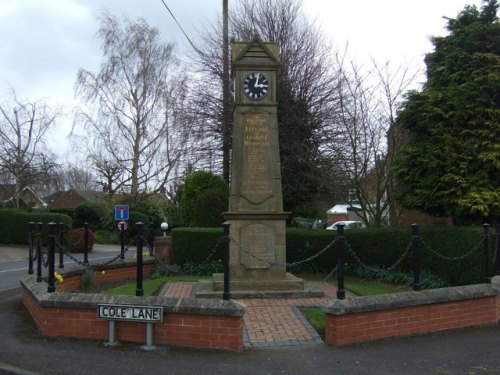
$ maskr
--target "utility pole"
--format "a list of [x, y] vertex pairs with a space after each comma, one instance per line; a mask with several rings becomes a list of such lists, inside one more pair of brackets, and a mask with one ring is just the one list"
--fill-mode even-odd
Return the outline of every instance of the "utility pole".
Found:
[[222, 127], [223, 149], [223, 179], [228, 185], [230, 181], [230, 161], [231, 139], [231, 122], [230, 83], [229, 60], [229, 49], [228, 26], [228, 0], [223, 0], [223, 36], [222, 40], [223, 46], [223, 106]]

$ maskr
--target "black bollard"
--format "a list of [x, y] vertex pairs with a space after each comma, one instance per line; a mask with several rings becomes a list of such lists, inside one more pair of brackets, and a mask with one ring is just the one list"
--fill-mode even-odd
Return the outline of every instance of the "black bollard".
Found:
[[34, 273], [33, 264], [34, 244], [34, 235], [35, 223], [33, 222], [29, 222], [29, 263], [28, 274], [32, 274]]
[[59, 247], [58, 245], [59, 251], [59, 263], [58, 268], [62, 269], [63, 267], [64, 269], [64, 240], [65, 224], [61, 222], [60, 222], [57, 227], [58, 235]]
[[57, 223], [52, 222], [48, 224], [48, 281], [48, 285], [47, 292], [52, 293], [56, 291], [55, 282], [55, 253], [57, 230]]
[[337, 230], [338, 252], [338, 278], [337, 295], [337, 299], [343, 300], [345, 299], [344, 280], [344, 257], [345, 245], [344, 228], [344, 224], [336, 224]]
[[489, 265], [490, 261], [489, 250], [489, 224], [483, 224], [484, 234], [484, 270], [485, 274], [484, 277], [484, 282], [487, 283], [491, 283], [491, 278], [489, 274]]
[[223, 228], [223, 238], [222, 236], [223, 244], [223, 256], [224, 278], [224, 283], [223, 300], [230, 300], [230, 271], [229, 267], [230, 261], [230, 222], [225, 222], [222, 224]]
[[498, 222], [496, 225], [496, 274], [499, 275], [500, 275], [500, 225]]
[[150, 218], [149, 231], [149, 246], [150, 256], [153, 256], [154, 254], [154, 248], [153, 250], [154, 244], [154, 224], [152, 218]]
[[42, 280], [42, 249], [41, 236], [41, 232], [43, 227], [43, 223], [39, 222], [37, 224], [37, 282], [41, 282]]
[[123, 260], [125, 259], [125, 244], [124, 246], [125, 238], [125, 224], [126, 223], [122, 222], [118, 225], [120, 225], [120, 229], [119, 227], [120, 233], [120, 244], [121, 248], [120, 253], [120, 259]]
[[90, 223], [86, 222], [84, 224], [84, 238], [83, 236], [84, 244], [84, 259], [83, 263], [86, 264], [88, 264], [89, 263], [88, 258], [88, 250], [89, 252], [88, 246], [89, 248], [88, 239], [88, 234], [89, 224]]
[[417, 224], [412, 224], [412, 240], [413, 262], [413, 291], [421, 291], [420, 276], [420, 260], [419, 237], [419, 228]]
[[144, 296], [143, 285], [143, 223], [139, 221], [136, 225], [136, 229], [137, 233], [136, 237], [137, 247], [137, 270], [136, 285], [136, 296]]

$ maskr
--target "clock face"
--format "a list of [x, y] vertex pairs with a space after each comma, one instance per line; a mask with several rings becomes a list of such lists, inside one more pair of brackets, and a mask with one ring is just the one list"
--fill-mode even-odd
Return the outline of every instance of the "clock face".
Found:
[[269, 83], [266, 76], [263, 73], [255, 72], [248, 75], [243, 82], [243, 91], [247, 97], [253, 100], [260, 100], [264, 98], [269, 92]]

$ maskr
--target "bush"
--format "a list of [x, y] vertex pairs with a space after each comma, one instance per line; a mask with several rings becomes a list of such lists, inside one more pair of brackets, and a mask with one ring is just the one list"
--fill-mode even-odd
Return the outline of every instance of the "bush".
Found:
[[75, 228], [82, 227], [86, 221], [92, 228], [96, 229], [100, 228], [101, 221], [109, 212], [108, 208], [105, 202], [101, 201], [91, 201], [82, 203], [76, 207], [75, 207], [73, 215], [74, 219], [74, 224]]
[[[222, 221], [220, 214], [227, 209], [229, 194], [229, 190], [222, 177], [217, 176], [210, 172], [199, 171], [192, 174], [186, 178], [185, 184], [180, 203], [180, 211], [183, 222], [190, 226], [195, 226], [197, 220], [202, 222], [202, 224], [206, 224], [202, 217], [204, 213], [201, 211], [196, 212], [198, 204], [203, 206], [210, 211], [206, 213], [213, 218], [215, 212], [216, 218], [211, 220], [208, 224], [215, 226], [219, 225]], [[215, 201], [211, 202], [210, 199], [216, 197]]]
[[[71, 230], [70, 229], [68, 236], [67, 247], [70, 251], [75, 252], [85, 252], [84, 243], [84, 228], [76, 228]], [[95, 240], [92, 230], [88, 229], [88, 252], [92, 251]]]
[[[183, 266], [187, 264], [199, 264], [205, 261], [208, 256], [213, 250], [219, 242], [219, 240], [223, 233], [222, 228], [177, 228], [172, 231], [172, 241], [173, 259], [175, 259], [176, 264]], [[214, 260], [222, 260], [222, 245], [219, 246], [211, 259]]]
[[[429, 281], [429, 285], [438, 285], [441, 281], [448, 282], [452, 285], [463, 285], [483, 282], [484, 276], [483, 265], [484, 261], [481, 241], [483, 228], [465, 227], [438, 228], [432, 227], [422, 227], [420, 231], [422, 241], [420, 245], [422, 274], [435, 275], [437, 279]], [[411, 228], [390, 227], [388, 228], [373, 228], [362, 230], [349, 230], [345, 232], [346, 242], [345, 262], [350, 268], [359, 266], [358, 259], [366, 265], [385, 269], [391, 266], [405, 254], [394, 272], [411, 274], [412, 270]], [[332, 243], [336, 235], [335, 231], [318, 230], [314, 231], [287, 227], [287, 263], [298, 262], [314, 256], [311, 261], [289, 269], [292, 273], [309, 272], [331, 272], [337, 264], [337, 243], [330, 247], [320, 255], [316, 257], [318, 253]], [[172, 233], [173, 258], [180, 265], [202, 263], [214, 248], [222, 234], [222, 228], [177, 228]], [[448, 257], [458, 257], [469, 252], [475, 248], [475, 252], [461, 260], [445, 260], [434, 254], [433, 251]], [[222, 246], [217, 249], [212, 259], [218, 260], [222, 259]], [[495, 238], [491, 234], [490, 243], [490, 252], [493, 253]], [[490, 270], [495, 269], [492, 260]]]
[[28, 223], [32, 222], [36, 223], [40, 222], [44, 224], [42, 227], [42, 239], [46, 240], [48, 232], [48, 222], [65, 223], [67, 228], [71, 228], [72, 224], [71, 216], [54, 213], [43, 213], [27, 212], [14, 209], [0, 209], [0, 243], [7, 244], [28, 244], [28, 239], [29, 227]]

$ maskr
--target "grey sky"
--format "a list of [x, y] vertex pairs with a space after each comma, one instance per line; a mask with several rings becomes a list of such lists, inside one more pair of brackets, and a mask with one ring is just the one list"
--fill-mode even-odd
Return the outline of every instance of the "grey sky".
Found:
[[[0, 33], [2, 41], [0, 45], [0, 99], [4, 98], [7, 88], [13, 87], [20, 98], [27, 98], [32, 101], [47, 97], [53, 105], [62, 105], [68, 110], [76, 103], [73, 96], [73, 87], [78, 69], [97, 70], [101, 59], [100, 45], [95, 36], [98, 26], [96, 16], [102, 9], [116, 15], [125, 15], [132, 19], [143, 16], [150, 25], [160, 28], [164, 40], [175, 42], [181, 52], [188, 48], [187, 42], [160, 0], [0, 0]], [[322, 0], [303, 0], [304, 10], [309, 17], [315, 20], [335, 47], [343, 48], [348, 41], [350, 50], [356, 60], [365, 61], [372, 57], [379, 61], [391, 60], [396, 65], [405, 61], [414, 63], [416, 67], [423, 68], [423, 55], [431, 50], [431, 44], [427, 41], [430, 35], [445, 35], [444, 27], [446, 23], [442, 16], [454, 17], [467, 4], [481, 5], [480, 0]], [[218, 16], [222, 7], [222, 0], [165, 0], [185, 30], [196, 41], [195, 29], [201, 30]], [[69, 117], [59, 122], [59, 135], [68, 132]], [[237, 0], [229, 0], [229, 7], [234, 4]], [[59, 142], [62, 148], [64, 141], [59, 137]]]

